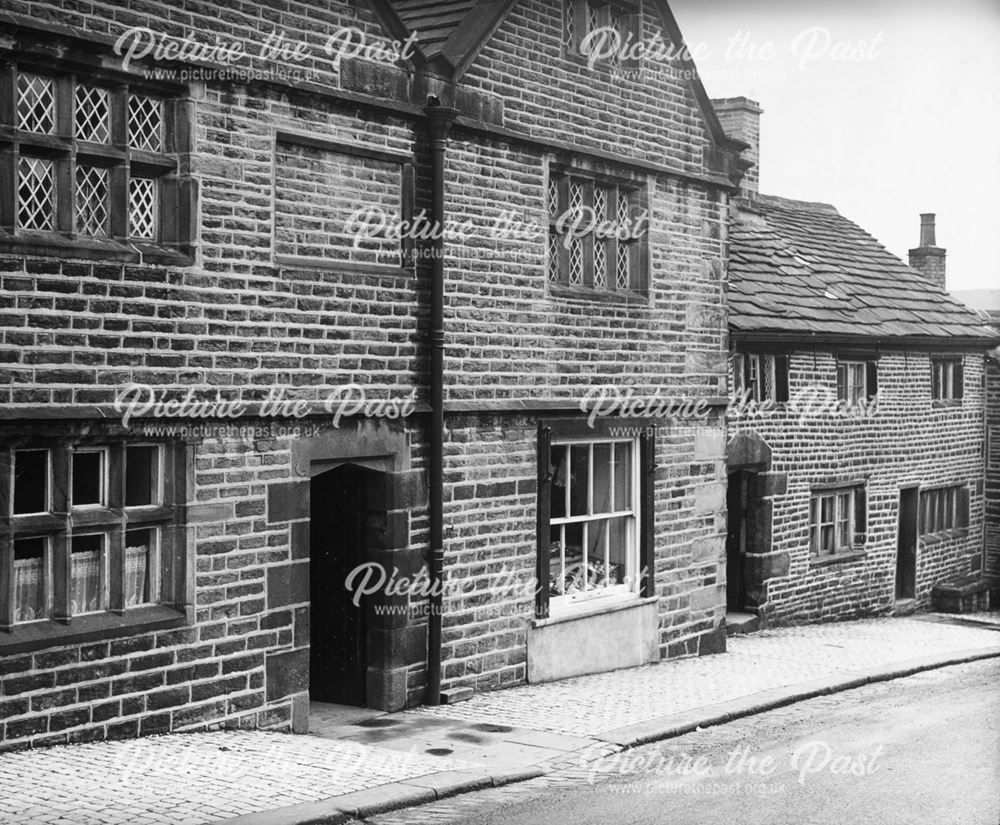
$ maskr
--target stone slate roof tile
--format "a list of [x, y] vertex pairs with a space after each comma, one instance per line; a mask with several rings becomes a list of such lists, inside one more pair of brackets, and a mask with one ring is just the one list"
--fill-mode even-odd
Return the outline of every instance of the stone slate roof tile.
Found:
[[761, 195], [750, 208], [741, 210], [730, 237], [730, 324], [733, 331], [865, 336], [884, 338], [926, 337], [995, 339], [980, 317], [890, 253], [859, 226], [843, 217], [833, 206]]

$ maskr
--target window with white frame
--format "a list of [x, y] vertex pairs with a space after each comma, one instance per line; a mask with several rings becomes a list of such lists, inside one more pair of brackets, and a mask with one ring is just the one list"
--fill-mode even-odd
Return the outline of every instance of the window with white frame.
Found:
[[179, 569], [183, 532], [177, 518], [176, 505], [183, 500], [181, 463], [184, 449], [167, 443], [103, 443], [12, 446], [0, 451], [0, 502], [6, 502], [0, 523], [0, 630], [8, 631], [32, 623], [55, 620], [72, 630], [74, 618], [109, 612], [127, 616], [128, 609], [178, 602], [181, 598]]
[[550, 167], [546, 195], [549, 224], [547, 272], [550, 283], [604, 293], [645, 293], [647, 289], [646, 261], [646, 238], [648, 226], [644, 189], [634, 184], [628, 185], [581, 174], [573, 174]]
[[931, 358], [932, 400], [955, 401], [963, 398], [963, 364], [961, 358]]
[[550, 534], [548, 580], [550, 604], [555, 607], [586, 599], [636, 592], [638, 510], [637, 449], [635, 440], [609, 439], [582, 441], [554, 441], [551, 446], [550, 469], [552, 479], [549, 521]]
[[66, 243], [125, 254], [139, 249], [154, 254], [158, 248], [184, 252], [190, 240], [185, 218], [192, 214], [195, 187], [188, 177], [178, 174], [178, 153], [189, 151], [186, 109], [176, 95], [109, 77], [59, 71], [51, 66], [9, 64], [0, 70], [0, 82], [13, 93], [0, 99], [0, 173], [15, 184], [0, 194], [0, 241], [62, 248]]
[[921, 535], [929, 536], [967, 527], [969, 520], [969, 503], [968, 490], [964, 484], [920, 491], [920, 509], [919, 522]]
[[837, 391], [839, 400], [853, 406], [872, 401], [877, 395], [878, 390], [877, 381], [877, 362], [873, 359], [863, 359], [840, 358], [837, 364]]
[[814, 490], [810, 499], [810, 551], [815, 556], [825, 556], [846, 553], [857, 550], [865, 543], [867, 516], [866, 494], [863, 485], [840, 488]]
[[735, 356], [734, 369], [735, 387], [737, 395], [746, 397], [747, 401], [761, 402], [765, 401], [784, 402], [788, 400], [788, 356], [769, 353], [740, 353]]

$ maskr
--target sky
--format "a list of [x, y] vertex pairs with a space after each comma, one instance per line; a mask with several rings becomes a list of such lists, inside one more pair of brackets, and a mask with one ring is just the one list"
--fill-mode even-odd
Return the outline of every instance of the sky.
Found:
[[920, 212], [937, 213], [937, 245], [946, 248], [949, 290], [1000, 288], [1000, 207], [996, 206], [1000, 176], [1000, 0], [770, 0], [671, 0], [671, 5], [710, 97], [748, 96], [762, 105], [760, 178], [762, 193], [831, 203], [905, 261], [909, 249], [918, 246]]

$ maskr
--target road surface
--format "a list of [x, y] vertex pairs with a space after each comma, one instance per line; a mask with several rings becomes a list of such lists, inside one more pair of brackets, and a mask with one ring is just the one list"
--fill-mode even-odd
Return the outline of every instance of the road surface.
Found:
[[766, 825], [996, 825], [1000, 822], [1000, 660], [995, 659], [931, 671], [809, 701], [601, 759], [590, 766], [517, 786], [477, 793], [367, 820], [382, 825], [449, 823], [456, 825], [646, 825], [730, 825], [749, 822]]

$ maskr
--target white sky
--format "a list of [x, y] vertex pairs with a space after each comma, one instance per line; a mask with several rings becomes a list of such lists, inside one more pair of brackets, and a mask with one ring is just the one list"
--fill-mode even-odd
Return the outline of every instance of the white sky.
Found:
[[[919, 212], [937, 213], [937, 245], [947, 248], [948, 289], [1000, 288], [1000, 208], [997, 204], [1000, 169], [1000, 3], [996, 0], [729, 0], [671, 0], [673, 10], [711, 97], [748, 96], [762, 104], [761, 189], [762, 193], [831, 203], [905, 261], [908, 249], [919, 244]], [[845, 41], [864, 57], [856, 61], [832, 58]], [[727, 53], [732, 39], [749, 34], [744, 54]], [[774, 54], [771, 59], [752, 58], [750, 48], [760, 50], [770, 41]], [[698, 47], [711, 51], [699, 60]]]

